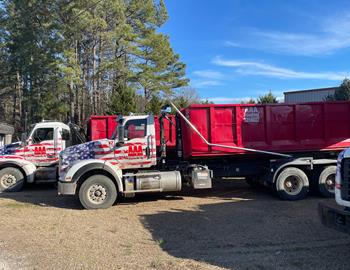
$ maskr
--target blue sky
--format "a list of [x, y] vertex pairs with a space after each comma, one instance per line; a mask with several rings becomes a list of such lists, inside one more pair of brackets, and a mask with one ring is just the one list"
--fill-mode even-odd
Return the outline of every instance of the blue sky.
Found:
[[187, 75], [191, 80], [191, 86], [197, 90], [201, 98], [207, 98], [217, 103], [237, 102], [251, 97], [255, 98], [271, 90], [276, 96], [283, 97], [283, 91], [335, 86], [339, 85], [344, 77], [350, 77], [350, 1], [302, 0], [285, 1], [261, 0], [165, 0], [170, 18], [161, 31], [169, 35], [173, 49], [181, 55], [181, 60], [187, 64]]

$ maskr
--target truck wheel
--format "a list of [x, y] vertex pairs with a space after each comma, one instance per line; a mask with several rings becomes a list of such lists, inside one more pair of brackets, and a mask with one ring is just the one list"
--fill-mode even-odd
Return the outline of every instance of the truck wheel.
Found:
[[284, 169], [279, 175], [276, 181], [276, 189], [278, 194], [281, 199], [286, 200], [294, 201], [295, 200], [300, 200], [306, 197], [309, 187], [309, 183], [307, 175], [301, 170], [297, 168], [293, 167], [289, 167]]
[[16, 168], [12, 167], [8, 167], [1, 170], [0, 171], [0, 193], [5, 191], [8, 192], [15, 192], [19, 191], [23, 188], [25, 181], [24, 176], [20, 170]]
[[81, 203], [85, 209], [100, 209], [107, 208], [113, 205], [116, 200], [117, 196], [117, 192], [116, 187], [114, 183], [111, 179], [104, 175], [93, 175], [86, 179], [81, 186], [79, 192], [79, 199]]
[[318, 180], [318, 188], [321, 195], [325, 197], [334, 197], [335, 191], [335, 182], [336, 166], [328, 166], [324, 168], [320, 174]]

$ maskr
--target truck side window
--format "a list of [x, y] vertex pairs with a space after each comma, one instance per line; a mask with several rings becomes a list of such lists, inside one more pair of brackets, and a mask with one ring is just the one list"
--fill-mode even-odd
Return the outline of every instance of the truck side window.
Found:
[[147, 123], [147, 119], [137, 119], [133, 120], [129, 120], [125, 125], [125, 137], [129, 140], [136, 138], [141, 138], [145, 137], [147, 133], [146, 134]]
[[39, 128], [35, 130], [32, 137], [33, 143], [39, 143], [46, 140], [53, 140], [54, 131], [53, 128]]
[[62, 140], [69, 141], [70, 139], [70, 131], [65, 129], [62, 129], [61, 135], [62, 139]]

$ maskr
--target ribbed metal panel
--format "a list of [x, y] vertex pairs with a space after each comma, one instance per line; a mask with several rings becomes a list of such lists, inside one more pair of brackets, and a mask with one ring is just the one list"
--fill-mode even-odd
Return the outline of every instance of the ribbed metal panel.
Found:
[[284, 95], [285, 103], [292, 103], [313, 102], [319, 102], [324, 101], [327, 96], [329, 95], [333, 95], [335, 91], [335, 88], [327, 88], [329, 89], [325, 89], [315, 90], [316, 89], [310, 90], [290, 92], [285, 92]]

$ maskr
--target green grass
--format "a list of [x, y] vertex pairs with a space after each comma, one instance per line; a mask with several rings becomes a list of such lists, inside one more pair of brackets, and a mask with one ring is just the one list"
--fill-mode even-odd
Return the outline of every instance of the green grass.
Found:
[[161, 238], [160, 239], [156, 239], [155, 242], [160, 246], [164, 245], [165, 241]]

